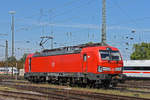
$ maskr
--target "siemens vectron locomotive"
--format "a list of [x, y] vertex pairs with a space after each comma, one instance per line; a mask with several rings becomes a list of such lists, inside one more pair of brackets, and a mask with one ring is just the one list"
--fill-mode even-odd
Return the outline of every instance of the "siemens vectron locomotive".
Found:
[[56, 84], [66, 84], [84, 86], [89, 85], [90, 87], [101, 86], [107, 87], [116, 85], [119, 82], [124, 81], [122, 72], [123, 62], [122, 58], [118, 49], [114, 47], [108, 46], [103, 46], [102, 47], [100, 43], [96, 43], [94, 44], [90, 44], [86, 45], [84, 44], [76, 46], [64, 47], [55, 49], [47, 50], [43, 50], [43, 51], [39, 53], [29, 54], [26, 59], [25, 64], [25, 75], [24, 77], [28, 80], [34, 82], [45, 82], [45, 81]]

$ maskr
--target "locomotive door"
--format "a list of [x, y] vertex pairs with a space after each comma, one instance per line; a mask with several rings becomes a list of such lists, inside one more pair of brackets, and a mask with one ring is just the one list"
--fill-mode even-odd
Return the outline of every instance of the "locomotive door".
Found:
[[82, 68], [83, 72], [87, 72], [87, 66], [88, 68], [87, 63], [87, 54], [83, 54], [83, 70]]
[[31, 58], [29, 58], [29, 72], [31, 72]]

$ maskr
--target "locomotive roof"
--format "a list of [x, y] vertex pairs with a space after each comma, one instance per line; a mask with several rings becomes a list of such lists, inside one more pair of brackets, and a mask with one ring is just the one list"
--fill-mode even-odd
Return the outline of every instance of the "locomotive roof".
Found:
[[[53, 49], [46, 49], [39, 53], [35, 53], [33, 56], [33, 57], [46, 56], [56, 55], [67, 54], [76, 53], [80, 53], [82, 49], [83, 48], [90, 47], [101, 46], [103, 45], [100, 43], [89, 43], [85, 44], [81, 44], [76, 46], [71, 46], [59, 48]], [[103, 46], [109, 46], [106, 44], [104, 45]]]

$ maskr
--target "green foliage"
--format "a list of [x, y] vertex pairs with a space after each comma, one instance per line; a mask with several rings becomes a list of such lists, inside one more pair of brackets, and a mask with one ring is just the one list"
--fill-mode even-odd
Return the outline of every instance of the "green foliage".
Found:
[[25, 53], [21, 59], [19, 61], [23, 63], [25, 63], [25, 60], [28, 54]]
[[[8, 66], [12, 66], [16, 67], [17, 64], [17, 68], [22, 69], [24, 66], [25, 60], [28, 54], [27, 55], [26, 53], [22, 56], [23, 57], [18, 60], [14, 57], [9, 57], [7, 60], [8, 62]], [[2, 67], [6, 66], [6, 62], [4, 61], [0, 61], [0, 67]]]
[[91, 41], [86, 44], [93, 44], [93, 42]]
[[10, 62], [16, 62], [17, 60], [15, 57], [11, 56], [12, 57], [8, 57], [7, 61]]
[[133, 49], [134, 47], [134, 51], [131, 55], [130, 58], [133, 60], [146, 60], [150, 59], [150, 43], [143, 43], [145, 42], [138, 44], [134, 44]]
[[85, 44], [88, 45], [93, 44], [93, 42], [91, 41]]

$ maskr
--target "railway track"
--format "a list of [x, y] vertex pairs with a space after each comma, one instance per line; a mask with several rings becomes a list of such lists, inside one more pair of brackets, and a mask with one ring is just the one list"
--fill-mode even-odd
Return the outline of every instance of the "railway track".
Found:
[[134, 85], [122, 84], [124, 85], [121, 84], [116, 87], [127, 88], [135, 88], [146, 89], [150, 89], [150, 85], [140, 86], [142, 85]]
[[[116, 87], [121, 88], [137, 88], [146, 89], [150, 89], [150, 80], [128, 80], [123, 84], [118, 84], [118, 86]], [[14, 81], [10, 78], [12, 78], [11, 76], [1, 76], [0, 80], [1, 78], [1, 81], [12, 82]], [[18, 83], [32, 84], [30, 82], [26, 81], [18, 81]], [[23, 80], [23, 77], [19, 77], [19, 79]], [[13, 79], [15, 79], [15, 77], [14, 75]]]
[[118, 87], [129, 88], [137, 88], [146, 89], [150, 89], [150, 81], [127, 81], [123, 84], [118, 84], [117, 88]]
[[17, 92], [13, 91], [0, 90], [0, 98], [4, 100], [44, 100], [49, 98], [50, 97], [40, 94], [34, 94], [30, 92], [30, 93]]
[[[0, 75], [0, 80], [2, 81], [3, 80], [16, 79], [16, 75], [10, 76], [12, 75]], [[24, 80], [24, 77], [22, 76], [17, 76], [17, 79], [20, 80]]]
[[[124, 91], [136, 92], [138, 92], [140, 91], [137, 91], [133, 90], [135, 91], [129, 90], [126, 89], [128, 88], [137, 88], [142, 89], [140, 88], [145, 89], [150, 89], [150, 83], [144, 82], [139, 82], [141, 83], [137, 82], [131, 82], [127, 81], [127, 83], [123, 84], [118, 84], [116, 88], [112, 88], [115, 90]], [[2, 82], [16, 83], [30, 84], [32, 84], [30, 82], [26, 81], [19, 81], [9, 80], [5, 80]], [[150, 92], [141, 92], [139, 93], [150, 93]], [[44, 82], [43, 84], [45, 84]], [[149, 82], [150, 82], [150, 81], [149, 80]], [[142, 85], [142, 83], [143, 83], [143, 84]]]
[[[4, 82], [0, 82], [0, 85], [7, 86], [21, 90], [31, 91], [42, 94], [43, 96], [47, 96], [44, 98], [53, 98], [57, 100], [63, 100], [61, 99], [66, 100], [117, 100], [115, 99], [120, 100], [142, 100], [140, 99], [145, 100], [150, 100], [148, 99], [135, 97], [125, 96], [116, 95], [101, 93], [96, 93], [92, 92], [82, 91], [73, 90], [69, 88], [62, 89], [54, 88], [37, 86], [33, 86], [29, 84], [28, 83], [23, 85], [22, 82], [14, 83], [16, 82], [9, 82], [11, 81], [7, 82], [6, 81]], [[36, 100], [44, 100], [39, 98], [39, 99]], [[20, 83], [22, 84], [19, 84]]]

